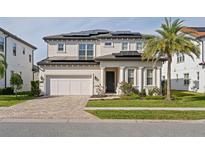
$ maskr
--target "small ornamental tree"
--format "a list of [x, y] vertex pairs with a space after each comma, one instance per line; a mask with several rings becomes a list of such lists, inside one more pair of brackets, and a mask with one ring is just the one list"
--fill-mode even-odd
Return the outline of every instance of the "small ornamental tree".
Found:
[[20, 75], [16, 73], [14, 73], [11, 75], [10, 82], [11, 86], [14, 88], [14, 92], [15, 92], [17, 98], [17, 93], [21, 88], [22, 90], [23, 82], [23, 81]]

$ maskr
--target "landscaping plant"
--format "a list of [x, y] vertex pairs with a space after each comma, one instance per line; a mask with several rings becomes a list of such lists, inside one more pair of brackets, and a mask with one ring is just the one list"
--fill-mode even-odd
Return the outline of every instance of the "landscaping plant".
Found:
[[34, 96], [40, 96], [40, 91], [41, 93], [39, 86], [40, 82], [38, 81], [31, 81], [31, 95]]
[[13, 88], [16, 95], [17, 98], [17, 94], [20, 89], [22, 89], [23, 83], [23, 81], [21, 77], [18, 73], [14, 73], [11, 75], [10, 82], [10, 83]]

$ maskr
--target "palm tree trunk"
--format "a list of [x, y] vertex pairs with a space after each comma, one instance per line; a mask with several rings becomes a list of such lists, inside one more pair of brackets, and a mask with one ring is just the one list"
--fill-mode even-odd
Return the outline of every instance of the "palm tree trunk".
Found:
[[166, 100], [171, 101], [171, 67], [172, 57], [170, 56], [168, 56], [168, 60], [167, 73], [167, 93]]

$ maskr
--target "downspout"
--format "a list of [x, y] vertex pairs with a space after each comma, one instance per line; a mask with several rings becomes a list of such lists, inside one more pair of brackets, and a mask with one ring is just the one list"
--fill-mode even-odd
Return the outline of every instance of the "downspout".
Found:
[[[7, 38], [9, 37], [8, 34], [5, 38], [5, 56], [4, 54], [5, 58], [5, 62], [7, 62]], [[7, 86], [7, 67], [5, 70], [5, 89]]]

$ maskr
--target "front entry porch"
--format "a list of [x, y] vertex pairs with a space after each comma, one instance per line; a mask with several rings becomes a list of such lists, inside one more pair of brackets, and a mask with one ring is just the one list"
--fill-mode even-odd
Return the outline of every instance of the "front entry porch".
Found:
[[155, 88], [153, 87], [162, 88], [160, 87], [161, 83], [161, 67], [154, 67], [156, 68], [148, 67], [126, 67], [122, 66], [120, 67], [101, 67], [101, 85], [104, 87], [105, 93], [110, 94], [110, 93], [114, 94], [114, 93], [119, 95], [120, 94], [122, 93], [120, 89], [119, 90], [120, 84], [121, 82], [125, 82], [132, 83], [134, 88], [139, 90], [140, 92], [142, 89], [146, 89]]

